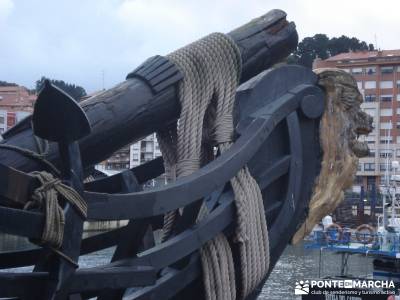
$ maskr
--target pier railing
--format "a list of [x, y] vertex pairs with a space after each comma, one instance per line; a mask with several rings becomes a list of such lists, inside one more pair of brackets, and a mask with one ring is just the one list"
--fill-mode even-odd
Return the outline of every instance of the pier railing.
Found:
[[378, 232], [370, 233], [358, 232], [354, 230], [346, 230], [342, 232], [335, 230], [321, 231], [314, 231], [309, 237], [306, 242], [306, 248], [319, 249], [325, 249], [337, 252], [348, 252], [366, 254], [376, 254], [396, 257], [396, 254], [400, 252], [400, 237], [398, 233], [394, 232]]

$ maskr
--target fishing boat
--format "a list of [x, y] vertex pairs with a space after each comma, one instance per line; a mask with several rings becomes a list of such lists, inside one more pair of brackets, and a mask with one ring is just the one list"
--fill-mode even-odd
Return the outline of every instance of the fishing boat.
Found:
[[[352, 178], [359, 156], [365, 155], [365, 146], [355, 140], [355, 135], [369, 133], [372, 120], [360, 111], [361, 96], [351, 75], [337, 70], [324, 70], [316, 73], [300, 66], [280, 64], [296, 47], [298, 38], [294, 23], [287, 21], [284, 11], [274, 10], [224, 35], [213, 35], [169, 56], [153, 56], [127, 75], [126, 80], [114, 87], [79, 103], [47, 81], [38, 97], [33, 114], [3, 134], [0, 149], [0, 232], [27, 238], [38, 247], [32, 249], [0, 253], [0, 297], [20, 299], [255, 299], [287, 244], [306, 235], [316, 219], [332, 210], [340, 201], [340, 193]], [[233, 121], [232, 132], [228, 132], [229, 148], [225, 126], [222, 136], [224, 147], [205, 139], [199, 144], [210, 145], [212, 159], [185, 173], [166, 185], [143, 190], [143, 184], [171, 170], [167, 154], [132, 169], [104, 178], [94, 176], [94, 166], [122, 147], [152, 133], [182, 126], [187, 107], [180, 102], [182, 85], [189, 77], [177, 63], [177, 56], [187, 52], [201, 58], [184, 70], [206, 71], [204, 59], [222, 59], [222, 67], [236, 60], [238, 74], [220, 74], [237, 81], [238, 87], [233, 86], [233, 112], [218, 119], [210, 119], [203, 124]], [[82, 237], [84, 222], [126, 220], [127, 225], [88, 237]], [[89, 268], [79, 266], [78, 257], [114, 246], [109, 263]], [[239, 206], [239, 198], [254, 199], [248, 195], [236, 196], [242, 187], [234, 184], [242, 169], [261, 203]], [[218, 58], [198, 50], [215, 40], [234, 49], [231, 60], [225, 60], [225, 52]], [[243, 248], [263, 262], [263, 269], [258, 263], [245, 264], [254, 258], [243, 255]], [[196, 78], [210, 84], [221, 77]], [[166, 228], [166, 219], [173, 212], [172, 227]], [[326, 198], [326, 180], [333, 189]], [[251, 225], [248, 237], [239, 233]], [[316, 203], [328, 203], [321, 209], [315, 209]], [[260, 227], [254, 227], [255, 218], [264, 224]], [[256, 236], [263, 236], [265, 243], [260, 243]], [[229, 286], [224, 286], [221, 280], [229, 280]], [[248, 219], [247, 211], [257, 217]], [[156, 239], [162, 231], [164, 238]], [[189, 121], [197, 120], [197, 113]], [[29, 266], [29, 271], [19, 268]]]

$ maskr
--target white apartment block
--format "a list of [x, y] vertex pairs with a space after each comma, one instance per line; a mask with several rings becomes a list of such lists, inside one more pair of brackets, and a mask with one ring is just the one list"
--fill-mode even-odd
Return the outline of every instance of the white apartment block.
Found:
[[155, 133], [154, 133], [135, 143], [130, 146], [130, 168], [137, 166], [146, 162], [154, 159], [162, 155], [159, 146]]

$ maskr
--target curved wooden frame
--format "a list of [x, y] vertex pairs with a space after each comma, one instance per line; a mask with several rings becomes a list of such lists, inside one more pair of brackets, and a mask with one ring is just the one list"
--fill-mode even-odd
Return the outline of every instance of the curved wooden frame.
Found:
[[[255, 104], [253, 108], [242, 106], [239, 110], [247, 112], [239, 117], [237, 128], [240, 136], [230, 149], [200, 170], [167, 186], [147, 191], [140, 191], [140, 184], [160, 174], [163, 170], [161, 158], [121, 174], [88, 183], [84, 196], [88, 204], [88, 218], [94, 220], [129, 220], [128, 226], [82, 240], [81, 255], [117, 244], [117, 250], [111, 262], [103, 266], [76, 270], [65, 289], [64, 294], [77, 293], [84, 299], [97, 296], [101, 299], [121, 299], [123, 294], [129, 299], [145, 299], [151, 295], [159, 295], [179, 299], [189, 287], [199, 286], [201, 272], [197, 249], [221, 232], [232, 235], [235, 211], [229, 180], [246, 164], [258, 182], [263, 193], [267, 195], [264, 199], [270, 239], [271, 268], [305, 215], [313, 183], [319, 169], [318, 118], [309, 118], [302, 112], [301, 101], [305, 96], [312, 95], [323, 101], [323, 92], [315, 85], [316, 79], [312, 72], [294, 67], [285, 67], [265, 74], [238, 91], [238, 98], [243, 97], [250, 103]], [[17, 273], [0, 272], [0, 297], [39, 297], [41, 289], [49, 280], [49, 272]], [[40, 237], [44, 219], [41, 213], [0, 206], [0, 231], [33, 238]], [[182, 216], [178, 221], [178, 229], [171, 238], [164, 243], [149, 247], [143, 244], [146, 234], [159, 226], [159, 220], [166, 212], [184, 207]], [[18, 267], [36, 263], [39, 257], [43, 255], [43, 248], [9, 253], [0, 253], [0, 268]], [[280, 87], [274, 86], [274, 95], [261, 92], [272, 88], [268, 80], [279, 78], [283, 74], [290, 74], [295, 80]], [[193, 224], [202, 201], [207, 201], [212, 207], [211, 213], [198, 224]], [[18, 174], [26, 183], [33, 179], [28, 176]], [[135, 286], [147, 286], [139, 289], [127, 289]], [[196, 297], [200, 300], [202, 294], [199, 290]], [[127, 239], [134, 232], [134, 240]], [[264, 156], [275, 151], [274, 156]], [[20, 260], [11, 264], [10, 260]], [[273, 148], [272, 142], [278, 143]], [[33, 184], [26, 184], [30, 189]]]

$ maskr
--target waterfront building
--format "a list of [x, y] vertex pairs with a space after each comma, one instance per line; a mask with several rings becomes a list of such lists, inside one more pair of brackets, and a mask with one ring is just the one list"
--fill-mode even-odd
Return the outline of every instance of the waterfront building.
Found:
[[[154, 133], [130, 145], [124, 147], [117, 151], [110, 157], [106, 160], [100, 164], [95, 168], [109, 175], [111, 175], [124, 170], [135, 167], [144, 163], [152, 160], [162, 155], [159, 146], [155, 133]], [[159, 183], [163, 183], [165, 180], [163, 176], [148, 184], [155, 185], [159, 182]]]
[[314, 61], [313, 68], [337, 67], [352, 74], [356, 80], [364, 101], [361, 106], [365, 112], [373, 117], [373, 124], [374, 130], [366, 137], [359, 138], [368, 143], [370, 150], [370, 156], [360, 159], [354, 189], [355, 191], [363, 189], [367, 193], [372, 191], [379, 190], [378, 187], [383, 185], [385, 172], [387, 167], [387, 158], [395, 160], [400, 160], [400, 50], [379, 50], [377, 51], [367, 51], [343, 53], [331, 57], [325, 60], [317, 59]]

